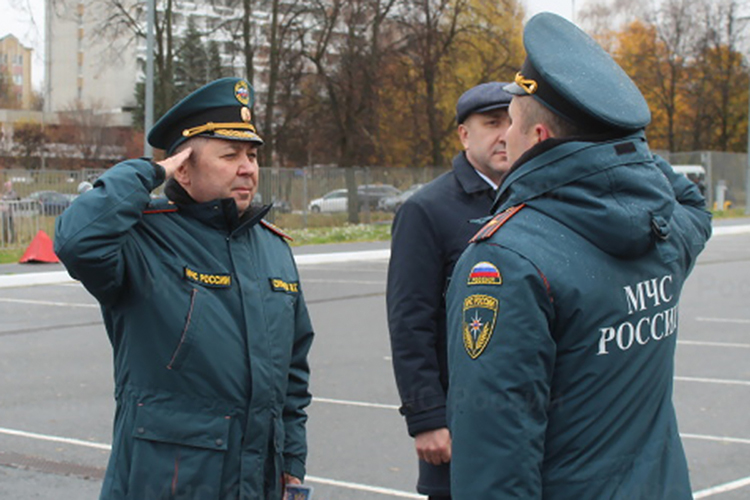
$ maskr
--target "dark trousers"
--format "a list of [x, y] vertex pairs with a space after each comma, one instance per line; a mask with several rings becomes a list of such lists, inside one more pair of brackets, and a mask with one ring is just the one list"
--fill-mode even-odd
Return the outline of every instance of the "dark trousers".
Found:
[[451, 497], [449, 496], [430, 496], [429, 495], [428, 500], [451, 500]]

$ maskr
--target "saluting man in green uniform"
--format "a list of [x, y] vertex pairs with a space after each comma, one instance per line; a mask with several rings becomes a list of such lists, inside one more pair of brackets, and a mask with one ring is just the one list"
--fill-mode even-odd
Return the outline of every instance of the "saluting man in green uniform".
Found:
[[[304, 478], [306, 457], [305, 408], [310, 403], [308, 355], [313, 333], [293, 257], [283, 233], [263, 220], [270, 207], [257, 208], [250, 205], [258, 186], [257, 148], [263, 143], [251, 123], [252, 89], [243, 79], [225, 78], [202, 87], [178, 103], [159, 120], [148, 135], [149, 144], [166, 150], [169, 158], [156, 163], [143, 158], [117, 164], [98, 179], [91, 190], [81, 195], [57, 221], [55, 250], [70, 272], [98, 299], [114, 354], [116, 409], [112, 451], [100, 498], [107, 500], [208, 499], [280, 499], [284, 484], [298, 483]], [[165, 182], [167, 200], [151, 201], [150, 192]]]
[[514, 95], [509, 108], [511, 124], [506, 135], [508, 154], [513, 165], [500, 186], [492, 220], [477, 234], [456, 265], [448, 292], [448, 353], [450, 370], [448, 422], [452, 437], [451, 487], [454, 500], [544, 499], [549, 500], [692, 500], [686, 461], [679, 435], [672, 396], [678, 305], [683, 285], [711, 233], [710, 216], [698, 188], [649, 151], [644, 132], [651, 115], [641, 92], [609, 55], [581, 30], [559, 16], [544, 12], [530, 19], [523, 32], [527, 58], [515, 82], [504, 89]]

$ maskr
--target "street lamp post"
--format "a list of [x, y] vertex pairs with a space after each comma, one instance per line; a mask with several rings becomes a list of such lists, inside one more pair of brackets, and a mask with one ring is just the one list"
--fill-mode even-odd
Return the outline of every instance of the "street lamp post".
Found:
[[147, 0], [147, 35], [146, 58], [145, 106], [144, 119], [144, 156], [148, 157], [152, 156], [152, 149], [146, 140], [146, 136], [153, 125], [154, 91], [154, 63], [153, 59], [154, 35], [155, 0]]

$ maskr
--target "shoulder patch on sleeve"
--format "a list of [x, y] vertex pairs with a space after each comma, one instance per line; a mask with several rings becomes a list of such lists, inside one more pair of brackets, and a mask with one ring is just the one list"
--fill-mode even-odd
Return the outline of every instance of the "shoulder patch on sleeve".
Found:
[[469, 242], [472, 243], [485, 240], [492, 236], [501, 226], [522, 209], [525, 207], [525, 203], [509, 208], [497, 214], [479, 230]]
[[281, 237], [290, 241], [294, 239], [285, 233], [279, 228], [273, 224], [269, 222], [264, 219], [261, 219], [260, 224], [275, 234]]

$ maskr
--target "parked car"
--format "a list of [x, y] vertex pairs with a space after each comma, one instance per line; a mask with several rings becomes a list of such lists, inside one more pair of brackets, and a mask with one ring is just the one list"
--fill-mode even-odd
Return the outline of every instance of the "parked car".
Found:
[[337, 189], [325, 194], [323, 197], [315, 199], [310, 202], [308, 207], [311, 212], [343, 212], [347, 211], [348, 204], [347, 201], [347, 189]]
[[414, 184], [404, 191], [397, 195], [381, 198], [378, 204], [378, 210], [393, 212], [395, 213], [406, 200], [425, 185], [423, 184]]
[[392, 185], [384, 184], [368, 184], [358, 186], [357, 191], [360, 207], [361, 209], [367, 206], [372, 209], [376, 208], [380, 200], [386, 197], [392, 196], [396, 196], [402, 192]]
[[43, 215], [52, 216], [59, 216], [72, 202], [76, 196], [71, 194], [60, 193], [55, 191], [49, 191], [39, 191], [31, 193], [28, 197], [24, 198], [22, 201], [32, 202], [40, 207], [40, 210]]

